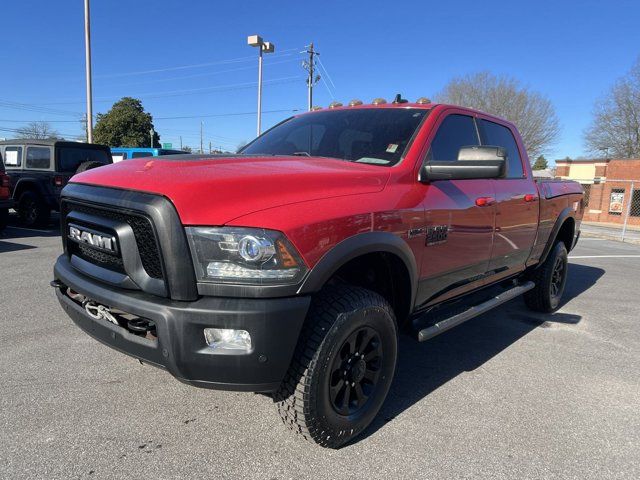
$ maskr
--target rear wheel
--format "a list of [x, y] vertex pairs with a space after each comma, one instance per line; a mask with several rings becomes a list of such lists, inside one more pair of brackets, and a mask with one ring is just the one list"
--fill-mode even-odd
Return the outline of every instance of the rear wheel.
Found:
[[568, 256], [566, 248], [563, 242], [559, 241], [554, 246], [544, 263], [532, 273], [531, 279], [536, 284], [535, 288], [525, 293], [524, 297], [526, 305], [532, 310], [546, 313], [550, 313], [558, 309], [560, 305], [560, 301], [566, 284], [568, 269]]
[[391, 307], [383, 297], [363, 288], [348, 286], [332, 286], [326, 288], [314, 298], [289, 370], [279, 390], [274, 396], [282, 420], [291, 430], [324, 447], [337, 448], [359, 435], [373, 420], [384, 402], [392, 380], [396, 365], [398, 337], [394, 314]]
[[50, 217], [50, 209], [45, 204], [39, 195], [31, 191], [25, 191], [20, 195], [16, 209], [23, 224], [28, 227], [42, 226], [47, 223]]

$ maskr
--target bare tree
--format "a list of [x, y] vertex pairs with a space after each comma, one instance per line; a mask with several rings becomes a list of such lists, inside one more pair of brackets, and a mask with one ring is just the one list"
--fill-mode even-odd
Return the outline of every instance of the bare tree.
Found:
[[50, 139], [61, 138], [58, 133], [58, 132], [54, 130], [48, 122], [39, 121], [37, 122], [31, 122], [26, 126], [18, 129], [17, 132], [18, 138], [43, 139]]
[[595, 104], [591, 126], [585, 132], [585, 142], [588, 150], [597, 155], [603, 155], [618, 158], [640, 158], [640, 57], [635, 64], [626, 76], [618, 80], [607, 94]]
[[486, 71], [452, 79], [436, 97], [436, 101], [472, 108], [486, 112], [508, 120], [516, 125], [522, 137], [531, 160], [548, 151], [558, 138], [560, 133], [559, 123], [553, 106], [550, 100], [541, 94], [533, 91], [523, 85], [516, 79], [504, 76], [497, 76]]

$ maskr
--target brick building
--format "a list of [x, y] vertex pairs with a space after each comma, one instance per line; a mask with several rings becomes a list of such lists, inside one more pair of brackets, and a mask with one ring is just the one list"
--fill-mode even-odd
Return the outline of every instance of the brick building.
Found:
[[623, 224], [625, 219], [628, 218], [628, 225], [640, 225], [640, 159], [598, 159], [594, 160], [556, 160], [556, 177], [564, 179], [570, 179], [578, 181], [582, 184], [585, 191], [585, 200], [586, 204], [584, 217], [585, 221]]

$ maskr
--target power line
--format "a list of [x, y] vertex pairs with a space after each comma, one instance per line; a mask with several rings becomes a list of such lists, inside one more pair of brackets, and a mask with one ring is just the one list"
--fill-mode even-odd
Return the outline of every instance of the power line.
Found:
[[[218, 117], [233, 116], [254, 115], [258, 112], [255, 111], [250, 112], [244, 112], [222, 113], [218, 114], [196, 115], [182, 116], [160, 117], [154, 117], [154, 120], [180, 119], [199, 118]], [[300, 109], [281, 109], [279, 110], [272, 110], [264, 111], [261, 113], [273, 113], [296, 112]]]
[[[134, 97], [150, 99], [190, 95], [202, 93], [214, 93], [220, 91], [228, 91], [251, 88], [258, 84], [255, 82], [240, 83], [199, 88], [200, 89], [188, 89], [163, 92], [131, 93], [126, 95]], [[266, 81], [264, 83], [273, 85], [291, 83], [299, 81], [301, 77], [295, 76], [278, 78]], [[102, 97], [98, 99], [94, 99], [94, 103], [107, 103], [119, 100], [122, 97]], [[85, 101], [74, 101], [72, 102], [64, 102], [48, 103], [48, 105], [58, 104], [62, 105], [81, 104]], [[78, 115], [82, 115], [82, 113], [74, 113]]]
[[[242, 116], [255, 115], [257, 111], [251, 111], [249, 112], [233, 112], [210, 114], [202, 114], [186, 115], [162, 117], [154, 116], [152, 120], [188, 119], [235, 116]], [[13, 123], [31, 123], [36, 122], [59, 123], [77, 123], [83, 120], [68, 120], [46, 119], [21, 120], [9, 119], [0, 119], [0, 122]], [[292, 107], [291, 109], [280, 109], [263, 111], [263, 113], [294, 113], [301, 110]]]
[[318, 57], [317, 60], [323, 70], [324, 70], [325, 74], [326, 75], [334, 90], [336, 89], [336, 88], [331, 76], [330, 76], [328, 71], [324, 65], [320, 57]]
[[5, 100], [0, 99], [0, 107], [10, 108], [12, 109], [23, 110], [41, 113], [46, 113], [56, 115], [75, 115], [80, 116], [83, 114], [80, 112], [74, 112], [70, 111], [51, 108], [47, 107], [43, 107], [38, 105], [21, 103]]
[[329, 85], [325, 79], [326, 76], [332, 85], [334, 90], [335, 90], [335, 85], [332, 80], [326, 68], [323, 64], [319, 56], [318, 57], [318, 63], [319, 65], [322, 69], [324, 73], [324, 76], [322, 76], [322, 80], [329, 94], [334, 101], [335, 99], [335, 94], [329, 86]]
[[[243, 57], [239, 57], [232, 59], [222, 60], [211, 62], [193, 64], [177, 66], [130, 72], [98, 75], [95, 75], [95, 78], [116, 78], [121, 77], [141, 75], [153, 73], [161, 73], [169, 71], [184, 70], [184, 69], [197, 68], [234, 63], [240, 63], [246, 61], [250, 61], [254, 59], [254, 56], [247, 56]], [[289, 49], [280, 51], [279, 54], [297, 50], [298, 48]]]
[[[110, 85], [111, 88], [118, 88], [139, 85], [143, 85], [151, 83], [159, 83], [195, 78], [199, 78], [217, 75], [220, 74], [255, 69], [255, 66], [251, 65], [251, 66], [242, 67], [205, 73], [196, 74], [165, 78], [161, 79], [150, 80], [142, 82], [138, 82], [123, 84]], [[277, 62], [269, 62], [269, 66], [300, 61], [296, 58], [285, 60]]]

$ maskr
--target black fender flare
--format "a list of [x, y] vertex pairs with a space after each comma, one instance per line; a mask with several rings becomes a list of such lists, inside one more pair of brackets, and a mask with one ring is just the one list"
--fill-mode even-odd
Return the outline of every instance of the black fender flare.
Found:
[[409, 306], [409, 311], [413, 309], [416, 295], [418, 279], [418, 269], [415, 257], [409, 246], [402, 238], [395, 234], [387, 232], [365, 232], [344, 239], [323, 255], [316, 265], [312, 268], [300, 287], [297, 293], [306, 294], [318, 292], [337, 270], [351, 260], [369, 253], [388, 253], [397, 256], [404, 264], [409, 274], [411, 289], [411, 302]]
[[29, 190], [33, 191], [43, 197], [46, 195], [46, 191], [41, 184], [41, 180], [35, 178], [29, 177], [25, 177], [19, 179], [16, 183], [13, 190], [13, 198], [17, 203], [20, 195], [16, 195], [19, 191], [21, 195], [23, 191]]
[[573, 243], [573, 238], [575, 235], [575, 211], [571, 207], [567, 207], [561, 211], [553, 227], [539, 261], [538, 265], [542, 265], [545, 261], [547, 257], [555, 243], [560, 230], [562, 226], [568, 218], [572, 218], [574, 221], [574, 231], [572, 235], [572, 245]]

